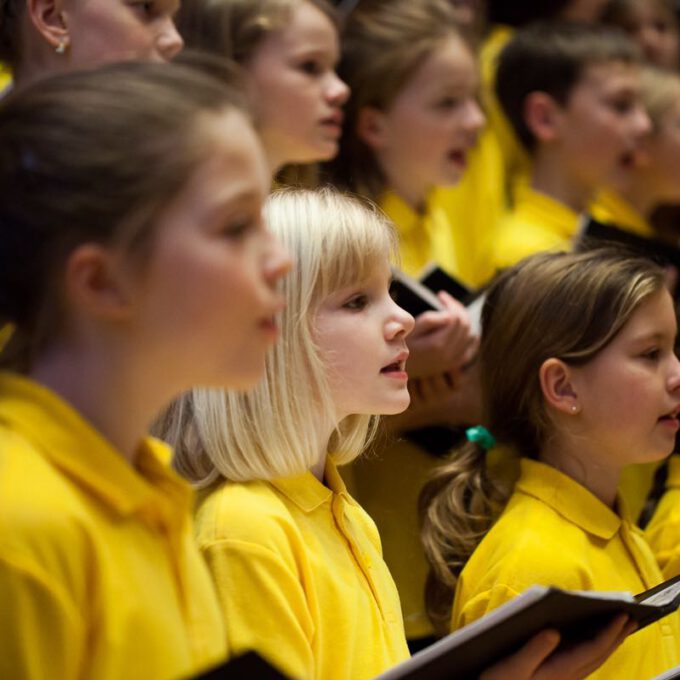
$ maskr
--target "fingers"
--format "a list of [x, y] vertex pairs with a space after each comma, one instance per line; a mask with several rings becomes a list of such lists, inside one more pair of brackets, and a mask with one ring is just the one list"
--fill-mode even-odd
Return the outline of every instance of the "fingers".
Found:
[[602, 665], [616, 649], [635, 628], [635, 623], [631, 626], [626, 615], [622, 615], [617, 617], [592, 640], [574, 646], [557, 653], [542, 665], [532, 680], [579, 680], [590, 674]]
[[479, 680], [506, 680], [510, 677], [514, 680], [533, 680], [536, 671], [546, 659], [558, 646], [560, 639], [559, 632], [552, 630], [546, 630], [535, 636], [517, 652], [491, 667], [481, 674]]

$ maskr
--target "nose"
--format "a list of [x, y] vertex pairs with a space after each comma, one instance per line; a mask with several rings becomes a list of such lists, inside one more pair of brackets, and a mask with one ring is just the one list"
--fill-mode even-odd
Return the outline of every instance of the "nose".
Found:
[[180, 52], [184, 45], [184, 42], [178, 31], [172, 18], [167, 16], [162, 23], [156, 41], [156, 46], [161, 56], [165, 61], [169, 61]]
[[268, 284], [273, 288], [277, 282], [291, 270], [293, 266], [293, 261], [288, 251], [274, 234], [267, 232], [267, 240], [264, 259], [264, 275]]
[[680, 361], [674, 352], [671, 358], [671, 366], [669, 367], [668, 388], [669, 392], [673, 393], [680, 392]]
[[350, 91], [349, 87], [334, 71], [330, 71], [326, 91], [326, 97], [329, 102], [336, 106], [343, 106], [349, 97]]
[[474, 99], [470, 97], [465, 108], [465, 126], [468, 132], [476, 134], [480, 132], [486, 123], [486, 118], [478, 102]]
[[402, 339], [408, 336], [414, 328], [415, 320], [412, 315], [398, 305], [395, 301], [390, 298], [390, 303], [391, 307], [389, 317], [385, 327], [385, 331], [386, 339], [391, 340], [398, 338]]
[[645, 107], [638, 101], [632, 114], [631, 126], [635, 135], [638, 140], [648, 135], [652, 129], [651, 121]]

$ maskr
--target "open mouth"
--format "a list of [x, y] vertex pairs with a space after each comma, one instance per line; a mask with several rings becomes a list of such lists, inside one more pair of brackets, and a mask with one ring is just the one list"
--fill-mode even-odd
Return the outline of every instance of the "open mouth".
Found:
[[680, 425], [680, 421], [678, 419], [680, 412], [680, 406], [671, 412], [660, 417], [658, 422], [663, 422], [677, 426]]
[[389, 365], [382, 368], [380, 372], [385, 374], [390, 373], [403, 372], [405, 369], [405, 362], [395, 362]]

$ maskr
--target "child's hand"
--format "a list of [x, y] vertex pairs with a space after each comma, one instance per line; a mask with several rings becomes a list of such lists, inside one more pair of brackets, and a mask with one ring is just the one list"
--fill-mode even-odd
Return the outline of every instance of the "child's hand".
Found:
[[470, 362], [477, 351], [478, 338], [472, 334], [469, 318], [464, 306], [447, 293], [442, 291], [438, 295], [446, 310], [425, 312], [417, 317], [414, 329], [407, 340], [410, 352], [407, 368], [410, 377], [419, 378], [442, 374], [458, 370]]
[[553, 655], [560, 639], [559, 633], [552, 630], [543, 631], [537, 635], [516, 653], [500, 662], [480, 675], [480, 680], [505, 680], [509, 678], [516, 680], [582, 680], [602, 665], [630, 633], [636, 629], [636, 624], [629, 621], [624, 614], [613, 620], [608, 626], [593, 639]]

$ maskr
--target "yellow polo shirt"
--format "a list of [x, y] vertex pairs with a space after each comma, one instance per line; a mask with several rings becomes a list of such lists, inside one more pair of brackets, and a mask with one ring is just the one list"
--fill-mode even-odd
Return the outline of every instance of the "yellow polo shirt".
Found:
[[417, 276], [427, 264], [434, 262], [468, 286], [475, 288], [487, 281], [492, 272], [485, 270], [481, 252], [505, 209], [501, 155], [495, 139], [487, 137], [479, 142], [469, 155], [468, 167], [459, 184], [449, 187], [436, 187], [428, 197], [424, 213], [419, 214], [394, 192], [388, 192], [380, 199], [380, 206], [397, 226], [402, 269], [411, 276]]
[[580, 224], [581, 216], [566, 205], [524, 184], [517, 188], [516, 196], [517, 200], [515, 207], [501, 221], [487, 246], [488, 267], [495, 271], [512, 265], [525, 257], [538, 252], [550, 250], [569, 250], [572, 246], [572, 240], [578, 231]]
[[515, 29], [506, 25], [496, 24], [491, 27], [482, 45], [479, 56], [482, 90], [482, 100], [487, 118], [487, 126], [482, 136], [494, 136], [501, 152], [503, 169], [508, 195], [514, 197], [517, 187], [527, 183], [531, 168], [531, 159], [529, 154], [523, 147], [502, 108], [495, 92], [498, 57], [505, 46], [514, 35]]
[[212, 572], [226, 620], [228, 647], [235, 654], [252, 648], [293, 678], [309, 680], [359, 680], [373, 677], [408, 657], [398, 594], [382, 556], [378, 533], [372, 520], [349, 495], [333, 463], [329, 460], [325, 472], [326, 487], [309, 472], [298, 477], [245, 483], [224, 482], [203, 495], [197, 511], [197, 539]]
[[190, 519], [191, 489], [168, 468], [169, 449], [149, 437], [141, 443], [136, 468], [131, 467], [117, 451], [67, 403], [37, 383], [6, 372], [0, 375], [0, 677], [15, 680], [95, 678], [99, 680], [170, 680], [193, 674], [223, 659], [226, 653], [223, 626], [210, 576], [193, 541]]
[[680, 456], [674, 454], [669, 460], [668, 474], [665, 491], [645, 531], [645, 536], [654, 553], [665, 578], [670, 578], [680, 574]]
[[654, 237], [654, 228], [630, 203], [614, 190], [608, 189], [602, 189], [596, 196], [589, 210], [590, 214], [598, 221], [605, 224], [610, 224], [636, 235], [644, 237]]
[[[496, 523], [482, 541], [462, 571], [457, 587], [452, 611], [452, 628], [457, 629], [477, 619], [533, 585], [554, 585], [565, 589], [627, 591], [635, 594], [661, 583], [662, 576], [653, 555], [640, 530], [632, 524], [623, 507], [623, 518], [614, 512], [577, 482], [552, 467], [539, 462], [521, 459], [521, 474], [509, 503]], [[677, 614], [672, 614], [629, 637], [599, 669], [588, 677], [604, 680], [638, 680], [650, 678], [680, 663], [680, 627]]]

